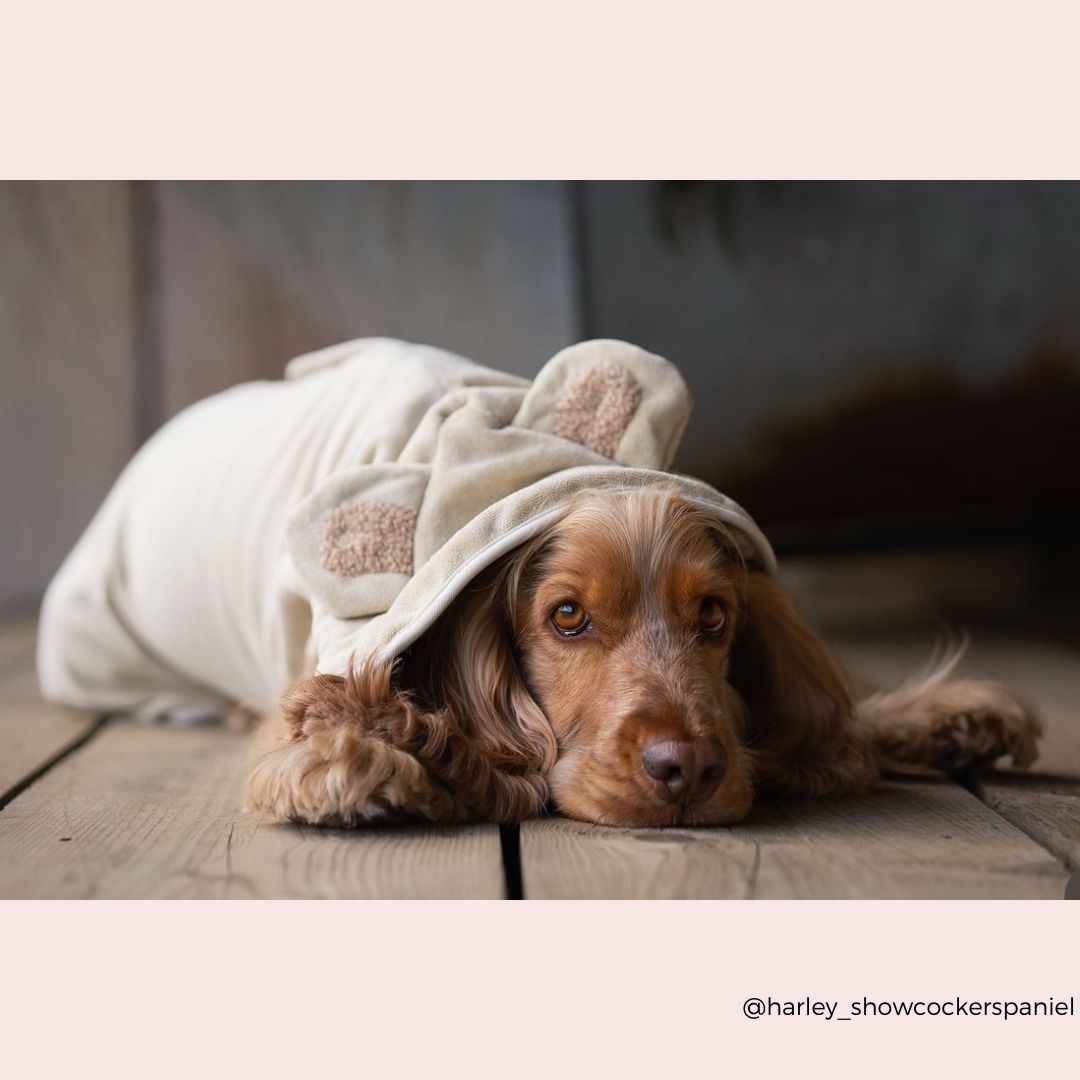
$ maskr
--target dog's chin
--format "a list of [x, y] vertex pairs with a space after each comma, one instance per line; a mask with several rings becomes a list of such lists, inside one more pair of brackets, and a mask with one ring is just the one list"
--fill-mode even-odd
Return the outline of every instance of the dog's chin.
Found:
[[572, 782], [553, 785], [552, 794], [555, 805], [564, 816], [591, 823], [627, 827], [699, 826], [718, 826], [734, 824], [746, 817], [752, 805], [752, 790], [748, 781], [735, 777], [723, 786], [717, 794], [707, 800], [685, 804], [664, 801], [647, 792], [629, 787], [625, 793], [589, 791]]

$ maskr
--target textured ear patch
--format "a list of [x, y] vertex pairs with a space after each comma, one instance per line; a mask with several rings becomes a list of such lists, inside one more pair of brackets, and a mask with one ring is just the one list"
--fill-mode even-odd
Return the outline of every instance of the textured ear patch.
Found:
[[624, 368], [611, 364], [600, 364], [585, 369], [568, 381], [556, 407], [555, 435], [576, 442], [607, 457], [614, 457], [621, 439], [641, 401], [641, 387], [631, 373]]
[[331, 511], [326, 519], [321, 538], [320, 559], [323, 568], [339, 575], [353, 577], [369, 574], [413, 574], [413, 553], [417, 514], [413, 509], [380, 501], [369, 501], [340, 506]]

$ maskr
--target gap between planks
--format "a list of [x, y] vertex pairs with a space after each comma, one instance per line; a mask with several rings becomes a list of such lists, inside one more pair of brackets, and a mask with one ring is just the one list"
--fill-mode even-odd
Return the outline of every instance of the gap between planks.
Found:
[[988, 773], [970, 778], [969, 789], [990, 808], [1049, 851], [1072, 871], [1080, 871], [1080, 783], [1074, 777], [1036, 776], [1014, 773]]

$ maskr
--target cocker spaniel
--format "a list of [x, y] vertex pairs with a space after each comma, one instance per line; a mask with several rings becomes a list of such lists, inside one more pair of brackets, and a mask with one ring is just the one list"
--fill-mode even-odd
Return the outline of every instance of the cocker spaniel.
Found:
[[855, 702], [842, 668], [775, 579], [747, 566], [725, 525], [663, 484], [636, 490], [583, 492], [573, 499], [559, 520], [485, 570], [405, 655], [393, 662], [363, 665], [346, 676], [315, 676], [294, 687], [270, 732], [281, 740], [256, 763], [248, 781], [248, 803], [281, 819], [340, 826], [379, 820], [518, 821], [554, 808], [574, 818], [613, 825], [718, 825], [740, 821], [758, 795], [820, 796], [864, 792], [883, 771], [952, 770], [1010, 756], [1019, 767], [1034, 760], [1040, 724], [1016, 694], [1002, 683], [953, 677], [954, 662], [897, 689]]
[[709, 485], [671, 470], [693, 402], [675, 365], [630, 343], [604, 339], [573, 344], [548, 361], [531, 382], [431, 347], [381, 337], [342, 343], [291, 361], [284, 380], [238, 386], [182, 411], [140, 449], [54, 578], [43, 602], [37, 665], [44, 695], [59, 703], [177, 721], [219, 715], [233, 701], [262, 709], [305, 672], [321, 672], [292, 687], [277, 722], [263, 726], [270, 745], [249, 776], [248, 803], [281, 819], [336, 826], [391, 819], [515, 821], [554, 807], [579, 819], [619, 825], [722, 824], [742, 819], [757, 794], [825, 795], [865, 790], [884, 769], [950, 769], [1010, 756], [1021, 766], [1033, 760], [1039, 724], [1012, 691], [1001, 684], [955, 679], [952, 666], [856, 705], [841, 669], [777, 582], [772, 547], [744, 509]]

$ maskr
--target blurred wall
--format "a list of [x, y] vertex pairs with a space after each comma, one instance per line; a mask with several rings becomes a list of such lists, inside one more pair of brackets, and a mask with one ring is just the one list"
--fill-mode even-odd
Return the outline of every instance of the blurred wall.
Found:
[[683, 369], [698, 403], [677, 465], [717, 484], [749, 506], [783, 548], [977, 533], [1057, 536], [1075, 526], [1080, 496], [1080, 188], [1079, 184], [669, 183], [186, 183], [0, 184], [0, 607], [35, 599], [136, 446], [163, 421], [193, 400], [245, 379], [278, 377], [290, 356], [354, 336], [383, 333], [436, 343], [495, 366], [531, 376], [556, 350], [584, 335], [624, 337], [672, 358]]
[[563, 183], [204, 183], [0, 184], [0, 607], [35, 599], [137, 445], [164, 420], [194, 400], [243, 380], [279, 377], [286, 361], [298, 353], [361, 335], [395, 335], [438, 344], [503, 369], [530, 375], [551, 355], [580, 335], [571, 204]]
[[496, 367], [528, 375], [578, 334], [574, 247], [566, 185], [555, 183], [477, 183], [164, 183], [152, 188], [153, 262], [157, 265], [160, 387], [156, 405], [165, 418], [192, 401], [245, 378], [278, 378], [286, 361], [301, 352], [355, 336], [377, 334], [433, 343]]
[[137, 445], [139, 372], [135, 346], [136, 283], [129, 192], [125, 184], [60, 184], [0, 183], [0, 606], [37, 595], [89, 519], [111, 483]]
[[585, 330], [591, 336], [622, 336], [677, 360], [698, 402], [677, 463], [743, 501], [784, 546], [1039, 529], [1045, 536], [1075, 527], [1080, 494], [1080, 263], [1080, 185], [1074, 183], [620, 182], [584, 184], [581, 207]]

